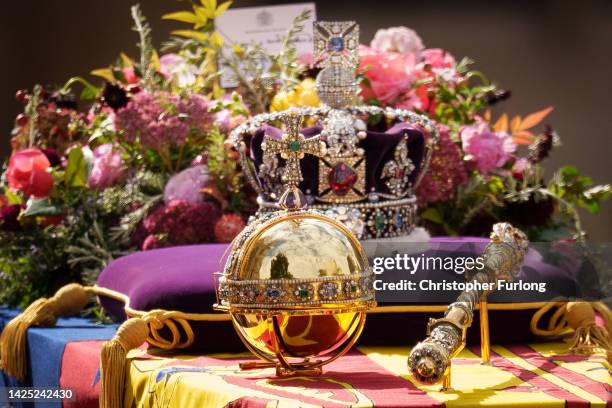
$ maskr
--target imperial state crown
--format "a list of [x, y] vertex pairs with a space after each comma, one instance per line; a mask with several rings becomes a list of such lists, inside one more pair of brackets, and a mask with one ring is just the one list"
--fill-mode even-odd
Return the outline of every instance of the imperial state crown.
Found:
[[[326, 146], [325, 152], [317, 156], [307, 156], [298, 164], [301, 174], [299, 186], [310, 208], [323, 211], [341, 221], [360, 239], [395, 237], [410, 234], [415, 226], [417, 206], [414, 192], [427, 168], [432, 151], [439, 138], [438, 130], [429, 118], [410, 111], [359, 104], [356, 70], [358, 63], [359, 26], [354, 22], [322, 22], [314, 22], [314, 61], [321, 69], [316, 80], [316, 89], [323, 106], [298, 108], [295, 113], [313, 125], [300, 131], [306, 140], [317, 136]], [[277, 201], [283, 191], [282, 177], [285, 167], [292, 165], [284, 155], [276, 156], [282, 140], [282, 131], [275, 126], [291, 113], [284, 111], [257, 115], [234, 130], [231, 138], [240, 155], [242, 164], [248, 180], [257, 193], [261, 213], [278, 209]]]

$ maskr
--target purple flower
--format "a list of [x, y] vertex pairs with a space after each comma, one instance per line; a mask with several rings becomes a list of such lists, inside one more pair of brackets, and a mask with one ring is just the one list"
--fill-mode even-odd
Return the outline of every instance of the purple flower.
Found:
[[95, 148], [93, 152], [94, 157], [91, 172], [88, 181], [88, 185], [92, 188], [102, 190], [117, 184], [124, 180], [126, 175], [126, 170], [121, 156], [122, 150], [109, 143], [101, 145]]
[[482, 119], [478, 119], [476, 123], [472, 125], [462, 127], [459, 133], [462, 142], [465, 159], [474, 162], [477, 168], [481, 174], [485, 175], [489, 174], [502, 167], [508, 160], [511, 154], [516, 150], [516, 146], [512, 140], [511, 135], [505, 132], [495, 132], [491, 130], [488, 123]]
[[188, 168], [172, 176], [166, 185], [164, 191], [164, 201], [168, 203], [173, 200], [181, 200], [191, 204], [202, 203], [204, 200], [201, 190], [206, 187], [212, 182], [212, 178], [209, 174], [206, 165], [197, 165]]
[[123, 108], [118, 110], [115, 119], [115, 125], [117, 129], [122, 131], [126, 139], [130, 142], [139, 142], [145, 148], [160, 149], [170, 145], [180, 145], [184, 144], [191, 131], [199, 133], [205, 132], [210, 126], [212, 122], [212, 115], [208, 111], [209, 103], [206, 98], [198, 94], [191, 94], [183, 99], [165, 92], [158, 92], [154, 93], [143, 91], [133, 96], [132, 100]]
[[207, 98], [199, 94], [190, 94], [185, 98], [180, 100], [177, 105], [177, 109], [185, 118], [186, 124], [194, 131], [203, 133], [209, 130], [214, 119], [214, 115], [209, 112], [210, 102]]

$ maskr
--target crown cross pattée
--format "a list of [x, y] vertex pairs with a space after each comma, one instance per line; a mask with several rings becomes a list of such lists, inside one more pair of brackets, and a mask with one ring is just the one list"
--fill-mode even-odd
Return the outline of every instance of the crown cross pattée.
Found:
[[[272, 138], [266, 135], [262, 144], [262, 149], [266, 155], [278, 154], [286, 163], [281, 179], [286, 188], [286, 190], [279, 203], [281, 207], [288, 208], [302, 207], [305, 203], [303, 196], [297, 187], [302, 180], [302, 175], [300, 165], [300, 160], [307, 154], [313, 155], [319, 157], [325, 155], [326, 149], [324, 142], [320, 140], [319, 136], [307, 138], [300, 132], [302, 120], [302, 116], [296, 112], [291, 112], [282, 119], [285, 126], [285, 131], [280, 140]], [[285, 202], [289, 198], [291, 201], [294, 197], [297, 202]]]

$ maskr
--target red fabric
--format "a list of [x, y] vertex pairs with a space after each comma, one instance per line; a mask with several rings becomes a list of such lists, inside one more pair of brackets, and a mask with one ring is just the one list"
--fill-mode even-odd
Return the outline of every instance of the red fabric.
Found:
[[105, 341], [79, 341], [67, 343], [65, 347], [62, 359], [61, 372], [59, 382], [60, 387], [72, 389], [76, 395], [76, 400], [72, 402], [67, 401], [63, 403], [64, 408], [98, 408], [99, 382], [99, 371], [100, 353], [102, 345]]

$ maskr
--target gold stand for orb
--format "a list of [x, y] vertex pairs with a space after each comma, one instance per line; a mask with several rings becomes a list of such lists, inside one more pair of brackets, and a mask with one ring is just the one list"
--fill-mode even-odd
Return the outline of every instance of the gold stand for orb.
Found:
[[[334, 361], [349, 351], [356, 342], [365, 326], [366, 316], [366, 312], [359, 312], [355, 317], [357, 327], [332, 356], [324, 360], [313, 360], [305, 359], [299, 362], [291, 362], [286, 355], [286, 351], [283, 346], [281, 330], [275, 315], [271, 315], [267, 318], [270, 341], [276, 359], [274, 359], [254, 347], [245, 339], [240, 330], [236, 330], [239, 336], [247, 348], [254, 354], [265, 361], [246, 362], [238, 364], [241, 370], [250, 370], [270, 368], [275, 368], [277, 376], [282, 377], [294, 375], [318, 375], [322, 374], [322, 367]], [[234, 319], [232, 319], [233, 324], [236, 326]]]
[[480, 298], [479, 303], [480, 328], [481, 346], [481, 365], [491, 365], [490, 356], [490, 335], [489, 331], [488, 308], [488, 303], [486, 295], [485, 295]]

